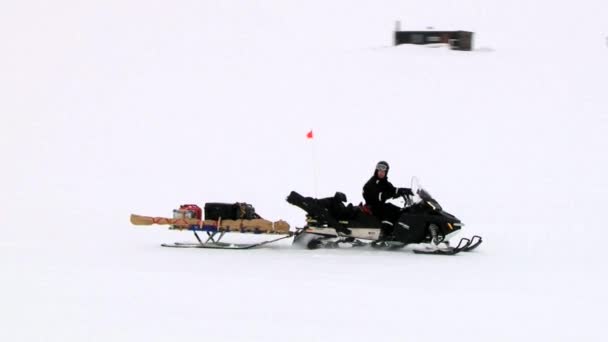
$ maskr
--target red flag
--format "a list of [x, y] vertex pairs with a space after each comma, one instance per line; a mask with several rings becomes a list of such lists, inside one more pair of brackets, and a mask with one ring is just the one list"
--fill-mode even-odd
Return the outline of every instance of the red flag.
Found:
[[312, 130], [308, 132], [306, 136], [308, 139], [313, 139], [313, 132]]

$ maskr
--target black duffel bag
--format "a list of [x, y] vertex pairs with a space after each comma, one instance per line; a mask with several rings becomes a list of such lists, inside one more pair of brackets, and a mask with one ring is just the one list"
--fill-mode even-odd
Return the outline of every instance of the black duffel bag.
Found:
[[204, 207], [204, 211], [205, 219], [207, 220], [230, 219], [228, 220], [245, 219], [256, 219], [261, 217], [255, 213], [254, 207], [250, 204], [236, 202], [238, 203], [206, 203]]

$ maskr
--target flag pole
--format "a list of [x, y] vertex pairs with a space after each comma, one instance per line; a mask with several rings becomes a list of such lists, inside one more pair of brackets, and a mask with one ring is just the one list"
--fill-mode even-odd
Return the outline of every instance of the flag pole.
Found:
[[318, 196], [318, 170], [316, 158], [316, 151], [314, 139], [314, 134], [312, 128], [307, 134], [307, 138], [311, 140], [311, 152], [312, 166], [313, 188], [313, 192], [316, 199]]

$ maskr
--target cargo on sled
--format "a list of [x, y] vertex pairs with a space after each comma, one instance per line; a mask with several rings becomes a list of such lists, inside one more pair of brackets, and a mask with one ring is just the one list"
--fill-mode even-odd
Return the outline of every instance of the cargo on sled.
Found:
[[[159, 225], [169, 225], [169, 229], [176, 230], [185, 230], [192, 231], [197, 241], [193, 243], [183, 243], [161, 244], [165, 247], [190, 248], [242, 249], [250, 249], [287, 238], [293, 236], [289, 224], [283, 220], [271, 221], [264, 219], [256, 213], [254, 207], [250, 204], [236, 202], [238, 203], [206, 203], [204, 207], [204, 218], [202, 209], [197, 204], [185, 204], [174, 210], [172, 218], [145, 216], [132, 214], [130, 218], [131, 223], [138, 226]], [[255, 243], [232, 243], [224, 241], [227, 233], [273, 234], [282, 236], [277, 238]], [[199, 233], [205, 233], [201, 237]]]

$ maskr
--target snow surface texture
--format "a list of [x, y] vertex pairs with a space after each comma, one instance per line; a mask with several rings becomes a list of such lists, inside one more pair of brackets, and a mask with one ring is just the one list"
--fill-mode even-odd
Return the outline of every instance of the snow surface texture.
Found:
[[[606, 1], [288, 1], [177, 1], [169, 2], [129, 1], [80, 2], [7, 1], [0, 4], [0, 155], [2, 159], [0, 207], [0, 341], [370, 341], [546, 341], [601, 340], [605, 318], [607, 274], [602, 251], [608, 236], [603, 217], [608, 190], [607, 131], [608, 30]], [[340, 189], [358, 204], [362, 187], [379, 159], [391, 163], [390, 179], [397, 185], [406, 185], [415, 174], [445, 208], [466, 222], [465, 233], [484, 235], [485, 244], [473, 253], [451, 257], [416, 255], [407, 251], [332, 250], [310, 251], [290, 249], [288, 241], [259, 250], [237, 251], [164, 249], [158, 244], [191, 239], [189, 233], [130, 226], [129, 213], [168, 216], [179, 203], [248, 201], [267, 219], [285, 218], [293, 227], [303, 225], [304, 213], [283, 200], [292, 189], [307, 195], [329, 196]], [[391, 47], [391, 33], [398, 18], [404, 29], [462, 29], [476, 32], [473, 53], [415, 46]], [[257, 240], [263, 237], [236, 235], [235, 239]], [[314, 129], [315, 140], [305, 140], [307, 130]]]

